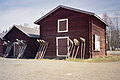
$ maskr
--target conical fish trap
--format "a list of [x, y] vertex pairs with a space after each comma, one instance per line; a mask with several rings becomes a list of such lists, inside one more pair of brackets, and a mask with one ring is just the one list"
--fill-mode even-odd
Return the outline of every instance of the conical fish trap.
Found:
[[80, 42], [76, 39], [74, 39], [75, 46], [79, 46], [80, 44]]

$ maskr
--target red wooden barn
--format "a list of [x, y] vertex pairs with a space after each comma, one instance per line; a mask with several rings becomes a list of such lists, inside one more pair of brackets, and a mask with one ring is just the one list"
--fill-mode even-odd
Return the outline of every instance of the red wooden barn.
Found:
[[13, 25], [13, 27], [7, 32], [3, 38], [5, 41], [9, 41], [13, 43], [14, 45], [12, 48], [12, 49], [9, 55], [10, 57], [16, 54], [17, 48], [16, 44], [17, 45], [16, 41], [17, 43], [16, 39], [23, 40], [25, 40], [27, 45], [25, 52], [23, 56], [23, 58], [34, 58], [37, 52], [39, 46], [39, 42], [38, 44], [37, 39], [39, 39], [39, 29], [32, 28], [26, 27], [19, 25]]
[[[48, 42], [49, 42], [49, 44], [45, 57], [64, 57], [68, 55], [69, 55], [69, 43], [70, 45], [69, 39], [74, 40], [72, 39], [76, 39], [80, 41], [80, 37], [84, 38], [85, 40], [85, 52], [84, 57], [86, 58], [90, 58], [98, 56], [102, 56], [105, 55], [106, 51], [106, 45], [105, 47], [106, 38], [105, 33], [106, 35], [106, 23], [99, 17], [94, 13], [81, 10], [73, 8], [60, 5], [39, 19], [34, 22], [36, 24], [40, 25], [40, 34], [41, 38]], [[77, 56], [79, 58], [81, 58], [81, 49], [80, 47]]]
[[3, 56], [3, 40], [2, 39], [4, 35], [4, 33], [0, 33], [0, 56]]

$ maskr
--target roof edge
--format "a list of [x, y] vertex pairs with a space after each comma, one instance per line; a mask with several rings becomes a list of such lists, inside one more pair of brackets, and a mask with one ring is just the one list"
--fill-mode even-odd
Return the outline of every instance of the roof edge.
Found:
[[99, 15], [94, 14], [94, 16], [104, 23], [107, 27], [108, 25], [103, 19], [98, 16]]
[[94, 13], [93, 12], [89, 12], [87, 11], [74, 8], [61, 5], [57, 6], [57, 7], [53, 9], [49, 12], [34, 22], [34, 23], [39, 25], [38, 21], [39, 22], [40, 21], [55, 11], [60, 8], [63, 8], [74, 11], [79, 12], [90, 15], [94, 16], [104, 23], [106, 25], [107, 25], [103, 19], [98, 16]]
[[50, 11], [46, 14], [34, 22], [36, 24], [38, 24], [39, 20], [40, 21], [55, 11], [60, 8], [64, 8], [69, 10], [73, 10], [74, 11], [83, 13], [91, 15], [94, 15], [94, 13], [83, 10], [78, 9], [74, 8], [61, 5], [58, 6]]
[[20, 25], [16, 25], [14, 24], [10, 30], [2, 37], [5, 38], [5, 37], [14, 27], [18, 29], [23, 32], [26, 36], [31, 37], [31, 36], [18, 27], [16, 27]]

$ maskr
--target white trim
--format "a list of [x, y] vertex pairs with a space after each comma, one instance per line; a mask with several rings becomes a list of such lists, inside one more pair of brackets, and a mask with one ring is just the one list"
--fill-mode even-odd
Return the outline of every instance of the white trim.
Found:
[[95, 51], [100, 51], [100, 36], [99, 35], [95, 35]]
[[64, 8], [70, 10], [82, 13], [94, 16], [95, 17], [105, 24], [107, 25], [107, 23], [95, 14], [95, 13], [82, 10], [73, 8], [72, 7], [62, 6], [64, 5], [60, 5], [58, 6], [43, 16], [34, 22], [35, 24], [39, 24], [37, 23], [42, 20], [54, 12], [60, 8]]
[[[57, 26], [57, 31], [58, 33], [63, 32], [68, 32], [68, 19], [67, 18], [65, 19], [58, 19]], [[62, 31], [59, 30], [59, 22], [61, 21], [66, 21], [66, 30]]]
[[94, 45], [95, 43], [95, 47], [94, 51], [100, 51], [100, 36], [96, 34], [93, 36], [95, 36], [95, 40]]
[[[56, 55], [59, 57], [65, 57], [69, 56], [69, 36], [64, 36], [66, 37], [56, 37]], [[68, 51], [67, 55], [59, 55], [58, 52], [58, 39], [65, 39], [63, 38], [67, 38]]]
[[49, 12], [34, 22], [36, 24], [40, 21], [48, 16], [60, 8], [66, 8], [64, 9], [72, 10], [78, 12], [87, 14], [92, 15], [94, 15], [94, 13], [82, 10], [74, 8], [61, 5], [57, 6], [57, 7], [53, 9]]

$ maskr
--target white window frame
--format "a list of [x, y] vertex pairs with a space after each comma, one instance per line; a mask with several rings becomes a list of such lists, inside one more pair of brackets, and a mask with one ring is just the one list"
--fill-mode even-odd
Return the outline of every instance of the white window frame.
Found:
[[[65, 57], [69, 56], [69, 36], [64, 36], [66, 37], [56, 37], [56, 55], [59, 57]], [[59, 55], [58, 52], [58, 39], [67, 39], [67, 43], [68, 47], [67, 46], [68, 50], [67, 55]]]
[[[93, 51], [100, 51], [100, 36], [95, 34], [94, 37], [95, 35], [95, 50]], [[97, 39], [97, 38], [99, 38], [99, 43]]]
[[[58, 19], [57, 28], [58, 33], [64, 32], [68, 32], [68, 19], [67, 18], [65, 19]], [[59, 21], [66, 21], [66, 30], [60, 31], [59, 27], [60, 27], [59, 23], [61, 22]]]

